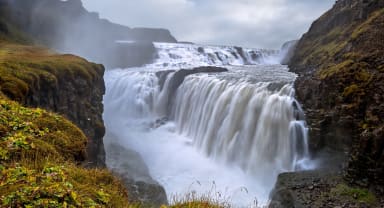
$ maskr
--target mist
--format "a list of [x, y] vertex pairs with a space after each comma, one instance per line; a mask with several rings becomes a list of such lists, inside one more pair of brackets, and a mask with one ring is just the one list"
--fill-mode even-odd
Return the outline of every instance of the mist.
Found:
[[[37, 39], [39, 44], [45, 45], [61, 53], [69, 53], [76, 54], [95, 62], [102, 63], [109, 68], [139, 66], [149, 62], [157, 55], [152, 42], [177, 42], [167, 29], [132, 28], [114, 23], [104, 19], [100, 19], [98, 13], [92, 12], [88, 12], [82, 5], [81, 0], [70, 0], [66, 1], [56, 0], [28, 0], [30, 1], [19, 0], [7, 1], [11, 2], [13, 12], [11, 17], [12, 21], [17, 23], [21, 29]], [[123, 39], [125, 43], [116, 42]]]

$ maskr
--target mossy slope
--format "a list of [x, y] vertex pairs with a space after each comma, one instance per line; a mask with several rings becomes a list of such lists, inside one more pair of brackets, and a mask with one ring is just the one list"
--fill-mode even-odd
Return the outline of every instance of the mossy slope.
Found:
[[87, 139], [80, 129], [61, 116], [38, 108], [34, 109], [22, 107], [17, 103], [1, 96], [0, 101], [0, 169], [1, 173], [0, 182], [0, 193], [1, 207], [99, 207], [125, 207], [128, 201], [127, 194], [122, 184], [112, 174], [105, 170], [85, 169], [75, 165], [85, 160], [85, 154]]

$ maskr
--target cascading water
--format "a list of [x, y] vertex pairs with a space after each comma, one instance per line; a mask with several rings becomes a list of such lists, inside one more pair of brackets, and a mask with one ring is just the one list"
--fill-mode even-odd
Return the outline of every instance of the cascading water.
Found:
[[243, 65], [268, 64], [275, 63], [279, 56], [279, 52], [275, 50], [255, 49], [245, 48], [230, 46], [204, 46], [195, 44], [165, 43], [154, 43], [155, 46], [158, 52], [158, 59], [152, 64], [148, 65], [148, 67], [155, 68], [177, 68], [175, 69], [198, 66], [213, 66], [232, 65], [239, 66]]
[[303, 115], [299, 105], [293, 97], [292, 83], [296, 77], [283, 65], [259, 65], [257, 66], [246, 66], [228, 67], [230, 72], [188, 75], [174, 93], [172, 93], [172, 79], [175, 73], [168, 73], [165, 80], [160, 81], [155, 71], [148, 66], [144, 68], [107, 71], [105, 78], [107, 90], [104, 101], [105, 107], [104, 119], [108, 131], [112, 132], [117, 138], [115, 142], [139, 152], [148, 166], [151, 174], [166, 190], [170, 201], [175, 194], [183, 194], [193, 191], [203, 194], [207, 192], [219, 193], [228, 197], [235, 207], [252, 207], [256, 198], [261, 205], [267, 204], [269, 193], [273, 187], [279, 173], [307, 168], [308, 150], [307, 131]]

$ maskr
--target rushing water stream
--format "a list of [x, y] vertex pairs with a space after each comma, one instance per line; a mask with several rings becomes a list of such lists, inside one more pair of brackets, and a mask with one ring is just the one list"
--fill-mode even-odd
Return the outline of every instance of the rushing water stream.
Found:
[[[104, 119], [108, 131], [116, 135], [116, 143], [134, 150], [140, 153], [148, 167], [153, 178], [159, 182], [166, 190], [169, 200], [175, 195], [181, 195], [194, 191], [199, 194], [209, 193], [229, 201], [236, 207], [252, 207], [256, 199], [261, 206], [267, 204], [269, 193], [273, 187], [279, 173], [308, 168], [307, 131], [302, 111], [293, 96], [292, 83], [297, 76], [288, 72], [287, 66], [266, 64], [253, 57], [252, 62], [260, 64], [245, 66], [243, 58], [230, 48], [224, 48], [222, 54], [230, 54], [215, 60], [221, 61], [221, 65], [229, 64], [228, 57], [238, 66], [227, 66], [230, 72], [188, 75], [173, 94], [170, 83], [174, 73], [169, 73], [162, 84], [155, 72], [162, 70], [165, 62], [169, 62], [174, 67], [180, 67], [180, 63], [193, 63], [197, 56], [207, 57], [198, 60], [213, 60], [196, 46], [180, 46], [159, 44], [159, 60], [154, 64], [141, 68], [119, 69], [107, 71], [105, 77], [107, 90], [104, 101], [105, 107]], [[203, 61], [194, 64], [199, 65], [211, 65]], [[212, 50], [212, 46], [204, 49], [204, 51]], [[258, 57], [266, 60], [265, 54]], [[233, 61], [236, 57], [243, 61]]]

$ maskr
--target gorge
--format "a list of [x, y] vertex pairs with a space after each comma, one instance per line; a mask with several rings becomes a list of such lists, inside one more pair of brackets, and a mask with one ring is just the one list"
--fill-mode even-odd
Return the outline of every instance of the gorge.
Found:
[[[166, 29], [132, 28], [112, 23], [85, 9], [80, 0], [57, 1], [49, 0], [0, 0], [0, 170], [4, 176], [0, 180], [0, 199], [5, 207], [30, 205], [47, 207], [49, 203], [64, 203], [79, 207], [90, 206], [115, 207], [143, 206], [198, 207], [204, 205], [211, 207], [377, 207], [383, 206], [383, 105], [382, 81], [383, 57], [383, 0], [340, 0], [326, 13], [313, 23], [309, 31], [299, 40], [286, 43], [281, 50], [257, 49], [233, 46], [205, 45], [178, 41]], [[94, 64], [74, 55], [59, 54], [43, 47], [49, 47], [61, 53], [72, 53], [105, 65]], [[63, 192], [57, 193], [51, 189], [50, 177]], [[48, 199], [40, 200], [36, 193], [45, 193]], [[106, 167], [114, 174], [102, 169]]]

